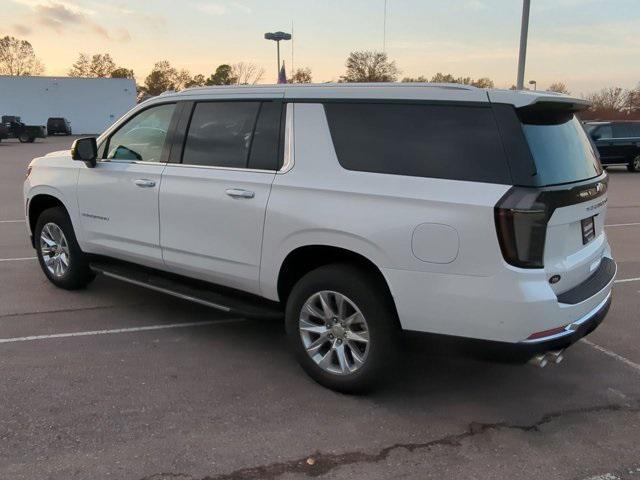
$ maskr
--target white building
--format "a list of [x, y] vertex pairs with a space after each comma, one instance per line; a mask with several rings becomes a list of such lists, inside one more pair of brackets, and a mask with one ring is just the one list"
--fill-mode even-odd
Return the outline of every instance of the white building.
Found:
[[136, 88], [134, 80], [130, 79], [58, 77], [0, 76], [0, 115], [19, 115], [24, 123], [32, 125], [46, 125], [48, 117], [63, 117], [69, 120], [74, 134], [99, 134], [136, 104]]

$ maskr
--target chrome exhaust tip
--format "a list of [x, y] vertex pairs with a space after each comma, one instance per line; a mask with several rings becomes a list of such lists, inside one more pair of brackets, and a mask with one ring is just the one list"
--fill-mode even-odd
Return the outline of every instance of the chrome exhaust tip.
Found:
[[528, 363], [529, 363], [540, 368], [544, 368], [548, 363], [548, 361], [546, 357], [546, 354], [538, 354], [531, 358]]
[[563, 350], [560, 350], [556, 351], [552, 351], [547, 353], [547, 358], [552, 362], [556, 364], [560, 364], [564, 359], [563, 352]]

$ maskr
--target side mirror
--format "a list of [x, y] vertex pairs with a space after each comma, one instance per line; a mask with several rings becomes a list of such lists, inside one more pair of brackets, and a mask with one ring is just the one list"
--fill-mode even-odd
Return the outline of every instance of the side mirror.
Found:
[[96, 166], [98, 151], [96, 140], [94, 137], [86, 137], [84, 138], [80, 138], [74, 141], [71, 149], [71, 153], [73, 160], [83, 161], [88, 167], [92, 168]]

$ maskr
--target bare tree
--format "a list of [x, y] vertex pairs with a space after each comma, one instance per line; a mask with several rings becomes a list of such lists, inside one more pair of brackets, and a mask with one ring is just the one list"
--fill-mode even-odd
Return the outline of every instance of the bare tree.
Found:
[[289, 83], [312, 83], [312, 77], [311, 70], [308, 66], [303, 68], [299, 68], [292, 74], [290, 80], [289, 78]]
[[565, 83], [561, 82], [553, 82], [547, 89], [547, 91], [555, 92], [557, 93], [568, 94], [570, 93]]
[[258, 66], [252, 63], [242, 62], [231, 65], [231, 75], [235, 80], [236, 84], [241, 85], [255, 85], [261, 80], [264, 74], [264, 68]]
[[16, 76], [37, 75], [41, 75], [44, 71], [44, 66], [35, 55], [32, 45], [28, 41], [15, 38], [15, 37], [6, 36], [0, 39], [0, 74]]
[[415, 82], [424, 83], [429, 82], [428, 78], [421, 75], [422, 76], [414, 77], [405, 77], [400, 81], [403, 83], [417, 83]]
[[399, 74], [400, 73], [394, 61], [389, 61], [387, 54], [383, 52], [361, 51], [351, 52], [346, 61], [346, 74], [340, 77], [340, 82], [392, 82], [396, 81]]
[[118, 67], [109, 53], [100, 54], [95, 54], [91, 56], [85, 53], [80, 53], [76, 61], [68, 72], [68, 76], [75, 77], [100, 78], [112, 77], [113, 78], [133, 78], [133, 71], [124, 67]]
[[422, 82], [445, 83], [454, 83], [470, 85], [480, 88], [494, 88], [494, 81], [487, 77], [482, 77], [478, 79], [473, 79], [470, 77], [456, 77], [449, 73], [445, 74], [438, 71], [430, 80], [424, 76], [414, 77], [406, 77], [402, 79], [402, 82]]
[[621, 87], [606, 87], [597, 92], [587, 95], [586, 99], [591, 102], [591, 110], [612, 111], [610, 112], [620, 111], [624, 109], [626, 101], [626, 93]]
[[494, 88], [494, 81], [487, 77], [481, 77], [480, 79], [474, 80], [471, 81], [471, 85], [472, 85], [479, 88]]

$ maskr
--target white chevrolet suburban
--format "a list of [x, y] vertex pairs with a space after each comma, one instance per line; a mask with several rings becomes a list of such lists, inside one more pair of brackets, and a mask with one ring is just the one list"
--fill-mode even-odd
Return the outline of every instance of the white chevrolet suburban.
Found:
[[608, 311], [616, 268], [604, 230], [608, 177], [574, 113], [587, 106], [583, 100], [545, 92], [502, 91], [447, 84], [342, 84], [199, 88], [161, 95], [138, 105], [97, 138], [77, 139], [71, 151], [54, 152], [30, 162], [24, 187], [26, 220], [43, 272], [58, 288], [84, 288], [99, 273], [223, 310], [251, 317], [283, 316], [292, 347], [304, 370], [320, 384], [347, 393], [372, 388], [394, 364], [402, 331], [423, 332], [503, 347], [523, 359], [561, 359], [559, 352], [597, 327]]

